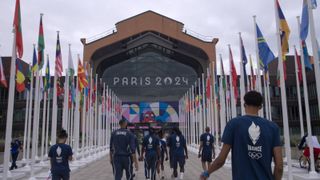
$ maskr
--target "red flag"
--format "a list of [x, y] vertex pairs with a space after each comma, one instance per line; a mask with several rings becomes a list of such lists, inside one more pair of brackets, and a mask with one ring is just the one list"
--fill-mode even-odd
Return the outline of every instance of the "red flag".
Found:
[[7, 82], [5, 77], [4, 72], [2, 61], [2, 59], [0, 56], [0, 83], [6, 88], [8, 88]]
[[210, 85], [211, 80], [210, 76], [207, 77], [206, 88], [206, 95], [207, 99], [210, 99], [211, 83]]
[[232, 52], [230, 46], [229, 48], [230, 64], [232, 82], [232, 86], [234, 90], [234, 97], [237, 101], [238, 95], [237, 79], [237, 74], [234, 63], [233, 58]]
[[22, 34], [21, 19], [20, 4], [20, 0], [16, 0], [15, 12], [13, 25], [15, 30], [16, 42], [16, 47], [17, 53], [19, 58], [22, 58], [23, 54], [23, 43]]
[[298, 73], [297, 71], [298, 75], [298, 77], [300, 84], [302, 81], [302, 69], [300, 56], [299, 56], [297, 51], [295, 47], [295, 55], [297, 63], [298, 69]]

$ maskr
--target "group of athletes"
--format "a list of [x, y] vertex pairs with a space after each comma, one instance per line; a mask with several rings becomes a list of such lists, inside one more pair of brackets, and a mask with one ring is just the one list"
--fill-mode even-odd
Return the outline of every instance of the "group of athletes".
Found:
[[[112, 163], [115, 180], [121, 180], [124, 169], [126, 173], [126, 179], [130, 180], [134, 179], [135, 175], [133, 171], [133, 167], [134, 165], [137, 172], [138, 168], [138, 161], [144, 161], [145, 178], [148, 180], [155, 180], [157, 176], [161, 179], [165, 179], [164, 166], [164, 161], [169, 160], [170, 168], [172, 169], [172, 173], [171, 177], [174, 179], [183, 179], [184, 175], [184, 169], [185, 163], [188, 158], [188, 152], [185, 138], [178, 127], [173, 128], [171, 134], [166, 137], [162, 130], [158, 131], [150, 127], [148, 135], [144, 136], [142, 142], [140, 152], [139, 144], [137, 138], [133, 132], [127, 129], [127, 120], [120, 120], [120, 129], [114, 131], [111, 136], [110, 145], [110, 163]], [[208, 126], [205, 133], [201, 135], [200, 139], [201, 143], [199, 151], [199, 157], [202, 161], [202, 165], [204, 170], [208, 169], [205, 163], [209, 164], [214, 156], [214, 139], [212, 134], [210, 134], [210, 129]], [[178, 167], [179, 166], [180, 173], [178, 176]], [[139, 158], [135, 157], [138, 153]]]

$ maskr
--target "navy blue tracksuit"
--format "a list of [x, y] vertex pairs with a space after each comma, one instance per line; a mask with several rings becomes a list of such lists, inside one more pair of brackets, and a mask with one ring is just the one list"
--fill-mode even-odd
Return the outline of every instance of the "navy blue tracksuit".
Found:
[[172, 163], [174, 171], [177, 171], [177, 167], [179, 163], [181, 173], [182, 172], [184, 172], [185, 158], [184, 149], [186, 145], [186, 143], [185, 139], [183, 135], [172, 134], [168, 139], [167, 146], [171, 149]]
[[[155, 180], [156, 176], [157, 159], [158, 153], [157, 155], [157, 151], [159, 147], [159, 140], [156, 136], [152, 135], [147, 135], [143, 140], [143, 148], [145, 148], [145, 153], [146, 151], [145, 158], [145, 176], [147, 179], [151, 178], [151, 180]], [[150, 173], [151, 170], [151, 175]]]
[[112, 154], [113, 158], [113, 168], [115, 176], [115, 180], [121, 180], [124, 169], [126, 172], [126, 176], [127, 180], [129, 180], [132, 178], [131, 169], [131, 158], [130, 156], [135, 153], [135, 147], [136, 149], [135, 143], [134, 136], [129, 130], [121, 128], [113, 132], [111, 136], [110, 143], [110, 150]]

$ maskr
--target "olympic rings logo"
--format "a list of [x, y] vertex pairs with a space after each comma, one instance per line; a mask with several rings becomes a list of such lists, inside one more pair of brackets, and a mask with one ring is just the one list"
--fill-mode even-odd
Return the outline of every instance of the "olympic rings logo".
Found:
[[262, 158], [262, 153], [258, 152], [260, 153], [252, 152], [248, 152], [248, 154], [251, 158], [252, 159], [258, 159]]

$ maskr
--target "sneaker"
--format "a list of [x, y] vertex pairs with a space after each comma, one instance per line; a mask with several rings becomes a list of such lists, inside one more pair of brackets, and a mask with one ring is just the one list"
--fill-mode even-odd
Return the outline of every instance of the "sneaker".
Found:
[[180, 173], [180, 180], [182, 180], [184, 175], [184, 173]]

